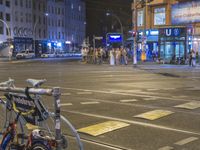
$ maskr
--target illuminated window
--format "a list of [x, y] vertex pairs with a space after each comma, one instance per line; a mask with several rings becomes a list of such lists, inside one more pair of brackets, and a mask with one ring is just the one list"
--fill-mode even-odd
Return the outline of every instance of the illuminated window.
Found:
[[165, 25], [166, 23], [166, 11], [165, 13], [166, 9], [163, 7], [161, 8], [155, 8], [154, 11], [154, 25]]
[[143, 10], [139, 10], [137, 13], [137, 26], [143, 26], [144, 19]]

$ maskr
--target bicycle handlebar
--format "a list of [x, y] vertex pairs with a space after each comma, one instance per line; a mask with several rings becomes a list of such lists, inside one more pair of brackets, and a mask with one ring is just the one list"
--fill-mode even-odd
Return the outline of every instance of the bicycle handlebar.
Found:
[[[49, 96], [53, 95], [53, 89], [44, 89], [38, 88], [40, 89], [36, 88], [38, 89], [34, 88], [29, 88], [28, 92], [31, 94], [36, 94], [45, 95], [49, 95]], [[0, 87], [0, 91], [4, 92], [8, 92], [21, 93], [25, 93], [26, 89], [25, 88], [21, 88], [7, 87]]]

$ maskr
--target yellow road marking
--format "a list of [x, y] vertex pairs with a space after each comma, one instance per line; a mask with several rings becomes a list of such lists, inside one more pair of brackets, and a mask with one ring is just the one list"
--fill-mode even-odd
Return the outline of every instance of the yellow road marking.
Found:
[[133, 117], [140, 118], [150, 120], [155, 120], [169, 115], [175, 112], [164, 110], [155, 110], [153, 111], [152, 111], [141, 114], [135, 116]]
[[122, 128], [129, 126], [131, 124], [123, 123], [125, 122], [115, 121], [106, 121], [108, 122], [101, 123], [94, 125], [93, 125], [79, 129], [78, 128], [78, 132], [84, 133], [92, 136], [98, 136], [106, 133], [109, 132]]
[[198, 101], [194, 102], [191, 102], [179, 105], [173, 107], [188, 109], [191, 109], [189, 110], [195, 109], [200, 107], [200, 102], [196, 102]]

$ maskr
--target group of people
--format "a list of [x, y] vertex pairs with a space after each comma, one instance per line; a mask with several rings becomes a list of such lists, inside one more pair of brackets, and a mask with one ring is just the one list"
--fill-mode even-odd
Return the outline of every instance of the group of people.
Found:
[[118, 65], [122, 64], [127, 65], [128, 63], [128, 54], [126, 49], [124, 48], [111, 48], [113, 49], [109, 50], [110, 65]]
[[90, 63], [99, 64], [103, 63], [103, 59], [104, 60], [106, 56], [106, 52], [105, 49], [101, 48], [102, 47], [96, 48], [95, 49], [91, 47], [92, 48], [87, 47], [83, 47], [81, 50], [82, 56], [82, 61], [85, 63]]
[[87, 47], [83, 47], [81, 50], [82, 56], [82, 62], [86, 63], [101, 64], [104, 62], [109, 62], [111, 66], [112, 65], [118, 65], [122, 64], [126, 65], [128, 64], [128, 60], [127, 49], [120, 47], [122, 48], [117, 48], [105, 49], [100, 47], [95, 49], [91, 47], [92, 48]]

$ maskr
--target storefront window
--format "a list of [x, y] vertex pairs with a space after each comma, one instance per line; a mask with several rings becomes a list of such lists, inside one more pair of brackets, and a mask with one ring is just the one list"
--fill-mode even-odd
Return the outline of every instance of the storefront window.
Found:
[[143, 14], [143, 10], [139, 10], [137, 13], [137, 25], [139, 26], [143, 26], [143, 19], [144, 21], [143, 17], [144, 18]]
[[161, 8], [155, 8], [154, 11], [154, 25], [165, 25], [166, 23], [166, 15], [165, 8], [163, 7]]

